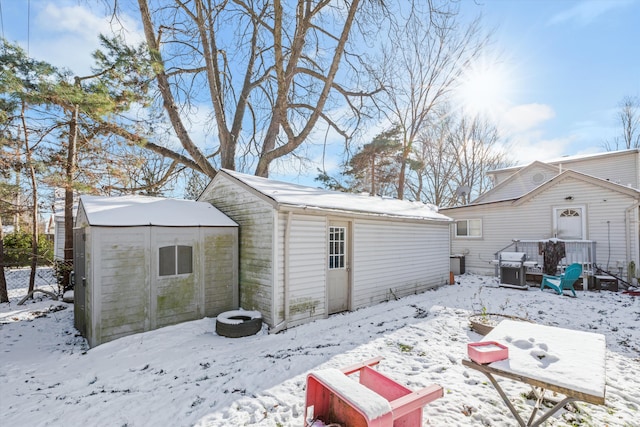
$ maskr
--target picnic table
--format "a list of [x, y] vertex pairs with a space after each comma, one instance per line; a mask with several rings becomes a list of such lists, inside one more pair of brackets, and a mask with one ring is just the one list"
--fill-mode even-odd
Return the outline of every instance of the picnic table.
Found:
[[[502, 320], [490, 333], [486, 335], [482, 341], [495, 341], [508, 347], [508, 359], [496, 361], [488, 364], [480, 364], [468, 359], [461, 360], [464, 366], [477, 370], [487, 376], [521, 426], [535, 427], [540, 425], [568, 403], [574, 401], [582, 401], [594, 404], [605, 404], [605, 353], [606, 349], [605, 336], [601, 334], [580, 331], [510, 320]], [[503, 377], [533, 386], [537, 401], [527, 421], [522, 418], [494, 376]], [[566, 397], [535, 419], [543, 400], [545, 391], [558, 392]]]

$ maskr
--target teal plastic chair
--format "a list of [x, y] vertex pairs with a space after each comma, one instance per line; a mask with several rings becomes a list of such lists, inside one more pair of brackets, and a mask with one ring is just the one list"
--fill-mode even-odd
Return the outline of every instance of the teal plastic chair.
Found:
[[568, 266], [562, 275], [558, 276], [543, 275], [541, 286], [541, 291], [546, 287], [553, 289], [560, 295], [562, 295], [564, 290], [571, 290], [575, 298], [577, 296], [573, 285], [578, 279], [582, 273], [582, 265], [578, 263], [575, 263]]

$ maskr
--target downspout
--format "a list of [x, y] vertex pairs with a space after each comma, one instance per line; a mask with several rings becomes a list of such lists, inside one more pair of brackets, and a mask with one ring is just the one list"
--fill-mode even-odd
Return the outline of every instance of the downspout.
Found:
[[284, 250], [283, 261], [283, 283], [284, 305], [284, 310], [283, 321], [269, 330], [269, 333], [277, 333], [287, 328], [290, 311], [289, 302], [289, 273], [290, 241], [290, 236], [291, 224], [293, 212], [289, 211], [287, 214], [287, 218], [284, 233], [283, 252]]
[[[633, 226], [634, 222], [632, 214], [633, 210], [634, 210], [640, 206], [640, 202], [637, 201], [637, 203], [628, 207], [625, 211], [625, 220], [627, 228], [629, 232], [629, 238], [626, 239], [626, 245], [627, 263], [632, 260], [631, 239], [635, 236], [638, 240], [637, 244], [640, 245], [640, 233], [636, 226], [636, 233], [633, 233]], [[640, 260], [634, 260], [637, 266]], [[640, 248], [638, 248], [638, 252], [640, 255]]]

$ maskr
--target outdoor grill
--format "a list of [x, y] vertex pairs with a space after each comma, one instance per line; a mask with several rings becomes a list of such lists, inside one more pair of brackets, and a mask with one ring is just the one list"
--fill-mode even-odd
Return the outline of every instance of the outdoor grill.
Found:
[[501, 286], [505, 285], [509, 287], [515, 287], [523, 289], [527, 289], [526, 276], [526, 268], [529, 266], [535, 266], [536, 262], [526, 262], [527, 257], [525, 252], [502, 252], [499, 254], [498, 265], [500, 282]]

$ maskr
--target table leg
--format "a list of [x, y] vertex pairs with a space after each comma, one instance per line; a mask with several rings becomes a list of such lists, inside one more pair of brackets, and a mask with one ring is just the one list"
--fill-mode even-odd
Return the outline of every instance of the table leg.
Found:
[[535, 427], [539, 426], [544, 422], [550, 417], [567, 404], [575, 400], [575, 399], [570, 397], [566, 397], [566, 398], [559, 402], [555, 405], [550, 410], [545, 412], [543, 416], [538, 419], [537, 421], [530, 425], [530, 427]]
[[[518, 422], [521, 427], [538, 427], [550, 417], [567, 404], [575, 400], [574, 398], [566, 397], [555, 405], [534, 422], [533, 420], [537, 412], [541, 399], [536, 405], [532, 412], [528, 422], [524, 421], [504, 391], [490, 372], [480, 371], [487, 376], [511, 412]], [[541, 397], [544, 395], [545, 390], [542, 388]]]
[[534, 407], [528, 421], [527, 425], [530, 426], [533, 421], [534, 418], [543, 401], [545, 392], [546, 391], [545, 389], [541, 389], [540, 394], [537, 393], [535, 387], [532, 387], [534, 393], [532, 394], [537, 397], [535, 406]]
[[521, 427], [527, 427], [527, 425], [515, 408], [508, 397], [502, 389], [494, 377], [490, 373], [485, 371], [481, 371], [487, 376], [504, 401], [518, 422]]

